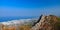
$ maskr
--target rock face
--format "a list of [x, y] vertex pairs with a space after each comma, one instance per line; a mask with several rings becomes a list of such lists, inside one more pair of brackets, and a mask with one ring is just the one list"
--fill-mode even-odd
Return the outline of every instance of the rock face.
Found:
[[50, 16], [42, 16], [42, 17], [39, 22], [35, 24], [36, 25], [32, 27], [31, 30], [56, 30], [55, 24], [57, 23], [57, 17], [53, 15], [48, 15]]

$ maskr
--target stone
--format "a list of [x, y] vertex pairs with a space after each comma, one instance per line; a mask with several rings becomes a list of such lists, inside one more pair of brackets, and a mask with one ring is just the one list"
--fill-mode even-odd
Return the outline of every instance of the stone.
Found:
[[31, 30], [55, 30], [55, 23], [57, 23], [57, 17], [53, 15], [48, 15], [50, 16], [42, 16], [42, 17], [39, 22], [35, 24], [36, 25], [32, 27]]

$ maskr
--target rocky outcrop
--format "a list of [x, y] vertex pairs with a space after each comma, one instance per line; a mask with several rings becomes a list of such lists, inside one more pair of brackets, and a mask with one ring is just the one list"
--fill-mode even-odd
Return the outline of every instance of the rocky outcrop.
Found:
[[53, 15], [48, 15], [50, 16], [42, 16], [41, 20], [37, 23], [36, 22], [35, 26], [32, 27], [31, 30], [56, 30], [55, 24], [57, 23], [57, 17]]

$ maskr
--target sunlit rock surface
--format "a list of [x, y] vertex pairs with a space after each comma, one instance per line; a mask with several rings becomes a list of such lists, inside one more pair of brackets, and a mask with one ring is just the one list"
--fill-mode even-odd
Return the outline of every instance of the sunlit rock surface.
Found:
[[56, 30], [55, 27], [56, 29], [55, 25], [57, 22], [57, 17], [52, 15], [48, 15], [50, 16], [42, 16], [41, 20], [36, 24], [34, 24], [36, 25], [32, 27], [31, 30]]

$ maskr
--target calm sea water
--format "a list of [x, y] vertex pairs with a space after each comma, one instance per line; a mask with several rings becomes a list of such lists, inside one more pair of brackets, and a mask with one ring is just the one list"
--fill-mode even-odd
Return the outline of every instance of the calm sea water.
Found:
[[29, 18], [29, 19], [36, 18], [38, 17], [1, 17], [0, 18], [0, 22], [4, 22], [14, 20], [24, 19], [28, 19]]

